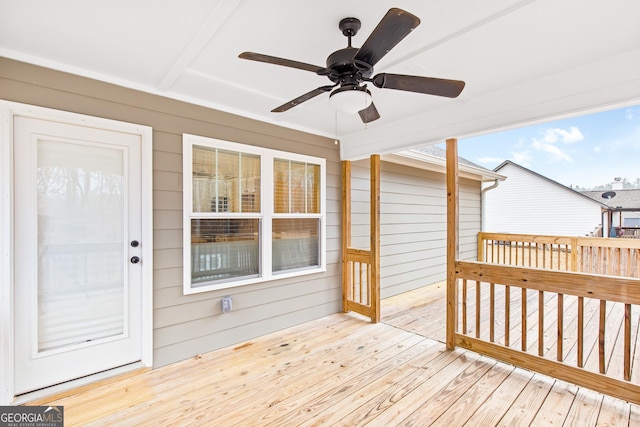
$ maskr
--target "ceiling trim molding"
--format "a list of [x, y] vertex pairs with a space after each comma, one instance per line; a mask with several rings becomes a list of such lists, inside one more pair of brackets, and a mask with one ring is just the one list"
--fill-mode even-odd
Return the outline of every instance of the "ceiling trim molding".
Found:
[[191, 40], [182, 54], [174, 63], [172, 67], [166, 74], [158, 86], [159, 90], [164, 91], [168, 90], [187, 69], [229, 18], [242, 3], [243, 1], [223, 0], [211, 12], [196, 34]]

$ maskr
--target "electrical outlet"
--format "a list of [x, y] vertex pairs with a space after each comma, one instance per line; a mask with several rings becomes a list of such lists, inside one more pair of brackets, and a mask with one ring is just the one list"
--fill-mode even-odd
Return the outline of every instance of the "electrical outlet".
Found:
[[221, 306], [223, 314], [224, 313], [229, 313], [232, 309], [232, 300], [231, 296], [224, 296], [221, 301]]

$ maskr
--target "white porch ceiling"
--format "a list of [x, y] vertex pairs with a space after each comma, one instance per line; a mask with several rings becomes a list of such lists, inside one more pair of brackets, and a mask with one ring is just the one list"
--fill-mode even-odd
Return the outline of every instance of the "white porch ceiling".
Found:
[[[112, 0], [103, 2], [80, 0], [0, 0], [0, 56], [61, 70], [325, 136], [340, 138], [343, 159], [358, 159], [373, 153], [385, 154], [445, 140], [449, 137], [464, 137], [580, 113], [640, 103], [640, 2], [633, 0], [473, 0], [441, 1], [431, 0], [363, 1], [328, 0], [311, 2], [298, 0]], [[464, 80], [467, 85], [460, 97], [453, 99], [370, 87], [381, 119], [364, 126], [358, 116], [336, 115], [324, 94], [284, 113], [270, 113], [271, 109], [312, 89], [330, 83], [326, 78], [301, 70], [239, 59], [238, 54], [246, 50], [324, 66], [327, 55], [346, 46], [347, 39], [338, 31], [338, 22], [345, 17], [358, 17], [363, 27], [353, 41], [354, 46], [360, 46], [390, 7], [400, 7], [418, 16], [423, 23], [377, 64], [374, 73], [385, 72]]]

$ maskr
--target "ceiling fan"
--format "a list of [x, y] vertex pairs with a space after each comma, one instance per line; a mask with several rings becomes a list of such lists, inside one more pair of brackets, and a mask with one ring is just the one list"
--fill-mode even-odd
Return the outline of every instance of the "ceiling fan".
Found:
[[408, 12], [398, 8], [392, 8], [386, 14], [360, 48], [352, 47], [351, 38], [356, 35], [361, 26], [360, 20], [352, 17], [342, 19], [339, 24], [339, 28], [348, 39], [348, 46], [329, 55], [326, 61], [326, 68], [297, 61], [251, 52], [240, 53], [239, 58], [262, 62], [309, 71], [329, 78], [333, 84], [322, 86], [310, 91], [275, 108], [271, 112], [283, 112], [326, 92], [330, 92], [330, 101], [335, 107], [352, 114], [358, 112], [363, 122], [368, 123], [381, 118], [372, 100], [371, 94], [364, 82], [369, 82], [378, 88], [386, 88], [453, 98], [458, 97], [466, 84], [462, 81], [418, 76], [382, 73], [373, 76], [373, 67], [395, 46], [420, 24], [420, 19]]

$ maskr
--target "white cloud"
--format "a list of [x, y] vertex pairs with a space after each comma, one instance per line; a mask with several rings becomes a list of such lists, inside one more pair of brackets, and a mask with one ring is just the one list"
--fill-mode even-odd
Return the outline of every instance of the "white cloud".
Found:
[[513, 152], [513, 150], [510, 154], [514, 162], [526, 167], [530, 166], [531, 155], [530, 155], [529, 151], [519, 152]]
[[477, 159], [478, 163], [483, 164], [492, 163], [497, 164], [502, 163], [504, 159], [496, 157], [485, 156]]
[[568, 129], [569, 130], [558, 128], [551, 128], [544, 131], [543, 136], [541, 140], [535, 139], [533, 141], [538, 141], [549, 144], [553, 144], [559, 141], [563, 143], [571, 144], [572, 143], [578, 142], [584, 139], [584, 136], [580, 130], [577, 127], [573, 126]]
[[625, 118], [628, 120], [635, 120], [638, 116], [638, 110], [634, 108], [627, 108], [625, 111]]
[[519, 138], [515, 145], [514, 144], [514, 148], [521, 148], [525, 147], [527, 141], [526, 138]]
[[583, 140], [584, 136], [580, 130], [577, 127], [573, 126], [567, 129], [557, 128], [549, 128], [544, 131], [541, 138], [533, 138], [530, 147], [537, 151], [545, 152], [548, 156], [548, 162], [551, 163], [562, 161], [572, 163], [573, 161], [572, 157], [561, 149], [557, 144], [559, 143], [566, 144], [572, 144]]
[[565, 161], [571, 163], [573, 162], [573, 158], [561, 150], [557, 146], [550, 144], [541, 144], [540, 150], [546, 152], [549, 156], [549, 162]]

